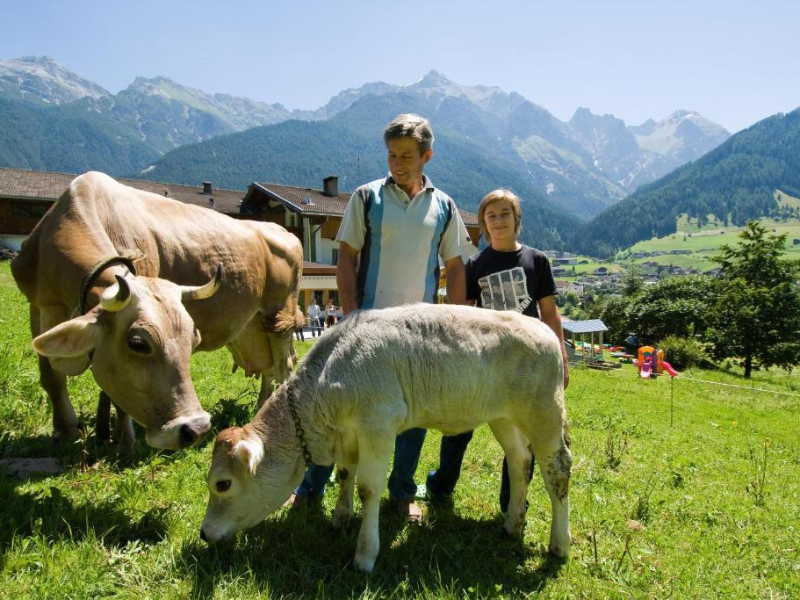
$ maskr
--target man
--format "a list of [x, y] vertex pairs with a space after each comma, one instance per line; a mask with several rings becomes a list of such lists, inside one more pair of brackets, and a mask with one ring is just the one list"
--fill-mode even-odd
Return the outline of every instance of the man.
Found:
[[[416, 302], [436, 303], [439, 275], [439, 256], [446, 267], [448, 299], [451, 303], [465, 303], [464, 267], [461, 255], [468, 242], [468, 234], [453, 200], [434, 186], [423, 170], [433, 155], [433, 132], [427, 120], [415, 114], [400, 114], [384, 130], [389, 173], [387, 177], [362, 186], [355, 191], [348, 204], [337, 238], [340, 245], [337, 272], [339, 296], [345, 316], [356, 309], [382, 308]], [[414, 501], [417, 487], [413, 479], [426, 433], [425, 429], [411, 429], [397, 436], [394, 463], [388, 487], [401, 517], [416, 521], [421, 518], [421, 511]], [[333, 466], [316, 466], [309, 469], [303, 482], [296, 492], [296, 498], [321, 496]]]
[[[465, 273], [467, 303], [494, 310], [514, 310], [532, 318], [539, 318], [549, 326], [560, 340], [563, 368], [563, 380], [565, 390], [569, 382], [568, 358], [564, 343], [561, 321], [555, 302], [556, 287], [548, 259], [543, 253], [520, 243], [518, 239], [521, 221], [520, 199], [509, 190], [498, 189], [485, 196], [479, 205], [478, 220], [481, 232], [490, 245], [467, 261]], [[459, 477], [464, 453], [472, 435], [471, 431], [454, 436], [442, 436], [439, 469], [430, 472], [426, 482], [426, 495], [433, 500], [446, 500], [450, 498]], [[507, 463], [504, 457], [500, 498], [501, 511], [506, 513], [509, 501], [509, 481]], [[529, 479], [533, 471], [534, 457], [531, 456]]]
[[320, 318], [320, 309], [316, 302], [316, 299], [312, 297], [311, 303], [308, 308], [307, 313], [309, 320], [309, 326], [312, 332], [312, 337], [318, 337], [322, 329]]

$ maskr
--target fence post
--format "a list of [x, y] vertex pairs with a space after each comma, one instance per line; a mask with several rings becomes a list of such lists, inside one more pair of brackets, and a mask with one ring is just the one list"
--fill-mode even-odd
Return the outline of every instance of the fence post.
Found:
[[673, 427], [674, 404], [674, 377], [670, 377], [671, 384], [671, 388], [670, 411], [670, 426]]

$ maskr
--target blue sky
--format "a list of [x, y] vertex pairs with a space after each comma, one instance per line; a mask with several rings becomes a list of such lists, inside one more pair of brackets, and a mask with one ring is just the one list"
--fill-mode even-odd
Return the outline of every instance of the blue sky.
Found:
[[0, 59], [44, 54], [114, 93], [124, 88], [137, 76], [165, 75], [180, 83], [209, 92], [224, 92], [295, 108], [316, 109], [340, 90], [379, 80], [397, 84], [412, 83], [434, 68], [458, 83], [495, 85], [517, 92], [565, 120], [581, 105], [599, 114], [611, 113], [634, 125], [651, 117], [659, 119], [679, 108], [693, 109], [735, 132], [767, 116], [800, 107], [800, 45], [796, 35], [800, 14], [799, 0], [677, 0], [654, 2], [648, 0], [452, 1], [303, 1], [222, 2], [169, 0], [135, 2], [0, 0], [1, 35]]

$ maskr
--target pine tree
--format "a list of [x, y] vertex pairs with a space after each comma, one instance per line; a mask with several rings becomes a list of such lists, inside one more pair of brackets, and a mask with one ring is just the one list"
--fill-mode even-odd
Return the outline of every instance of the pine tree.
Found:
[[800, 362], [800, 295], [793, 282], [800, 272], [800, 261], [784, 260], [786, 235], [774, 235], [757, 222], [750, 221], [739, 235], [741, 241], [734, 247], [724, 245], [714, 260], [722, 266], [723, 273], [719, 283], [719, 291], [710, 316], [709, 339], [713, 346], [713, 354], [718, 359], [733, 358], [743, 365], [745, 378], [750, 378], [753, 369], [777, 366], [788, 368]]
[[644, 279], [641, 267], [635, 264], [631, 264], [627, 269], [622, 280], [622, 295], [627, 298], [635, 296], [644, 289]]

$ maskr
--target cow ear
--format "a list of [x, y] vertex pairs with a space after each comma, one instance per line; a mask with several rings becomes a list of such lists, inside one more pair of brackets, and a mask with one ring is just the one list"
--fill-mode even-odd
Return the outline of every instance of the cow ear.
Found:
[[247, 469], [250, 474], [255, 475], [259, 464], [263, 458], [264, 448], [263, 443], [259, 437], [256, 436], [252, 437], [244, 438], [235, 445], [233, 449], [234, 454], [237, 458]]
[[75, 357], [87, 354], [93, 350], [100, 334], [100, 327], [97, 323], [96, 316], [92, 313], [61, 323], [35, 338], [33, 342], [34, 350], [41, 355], [51, 357]]

